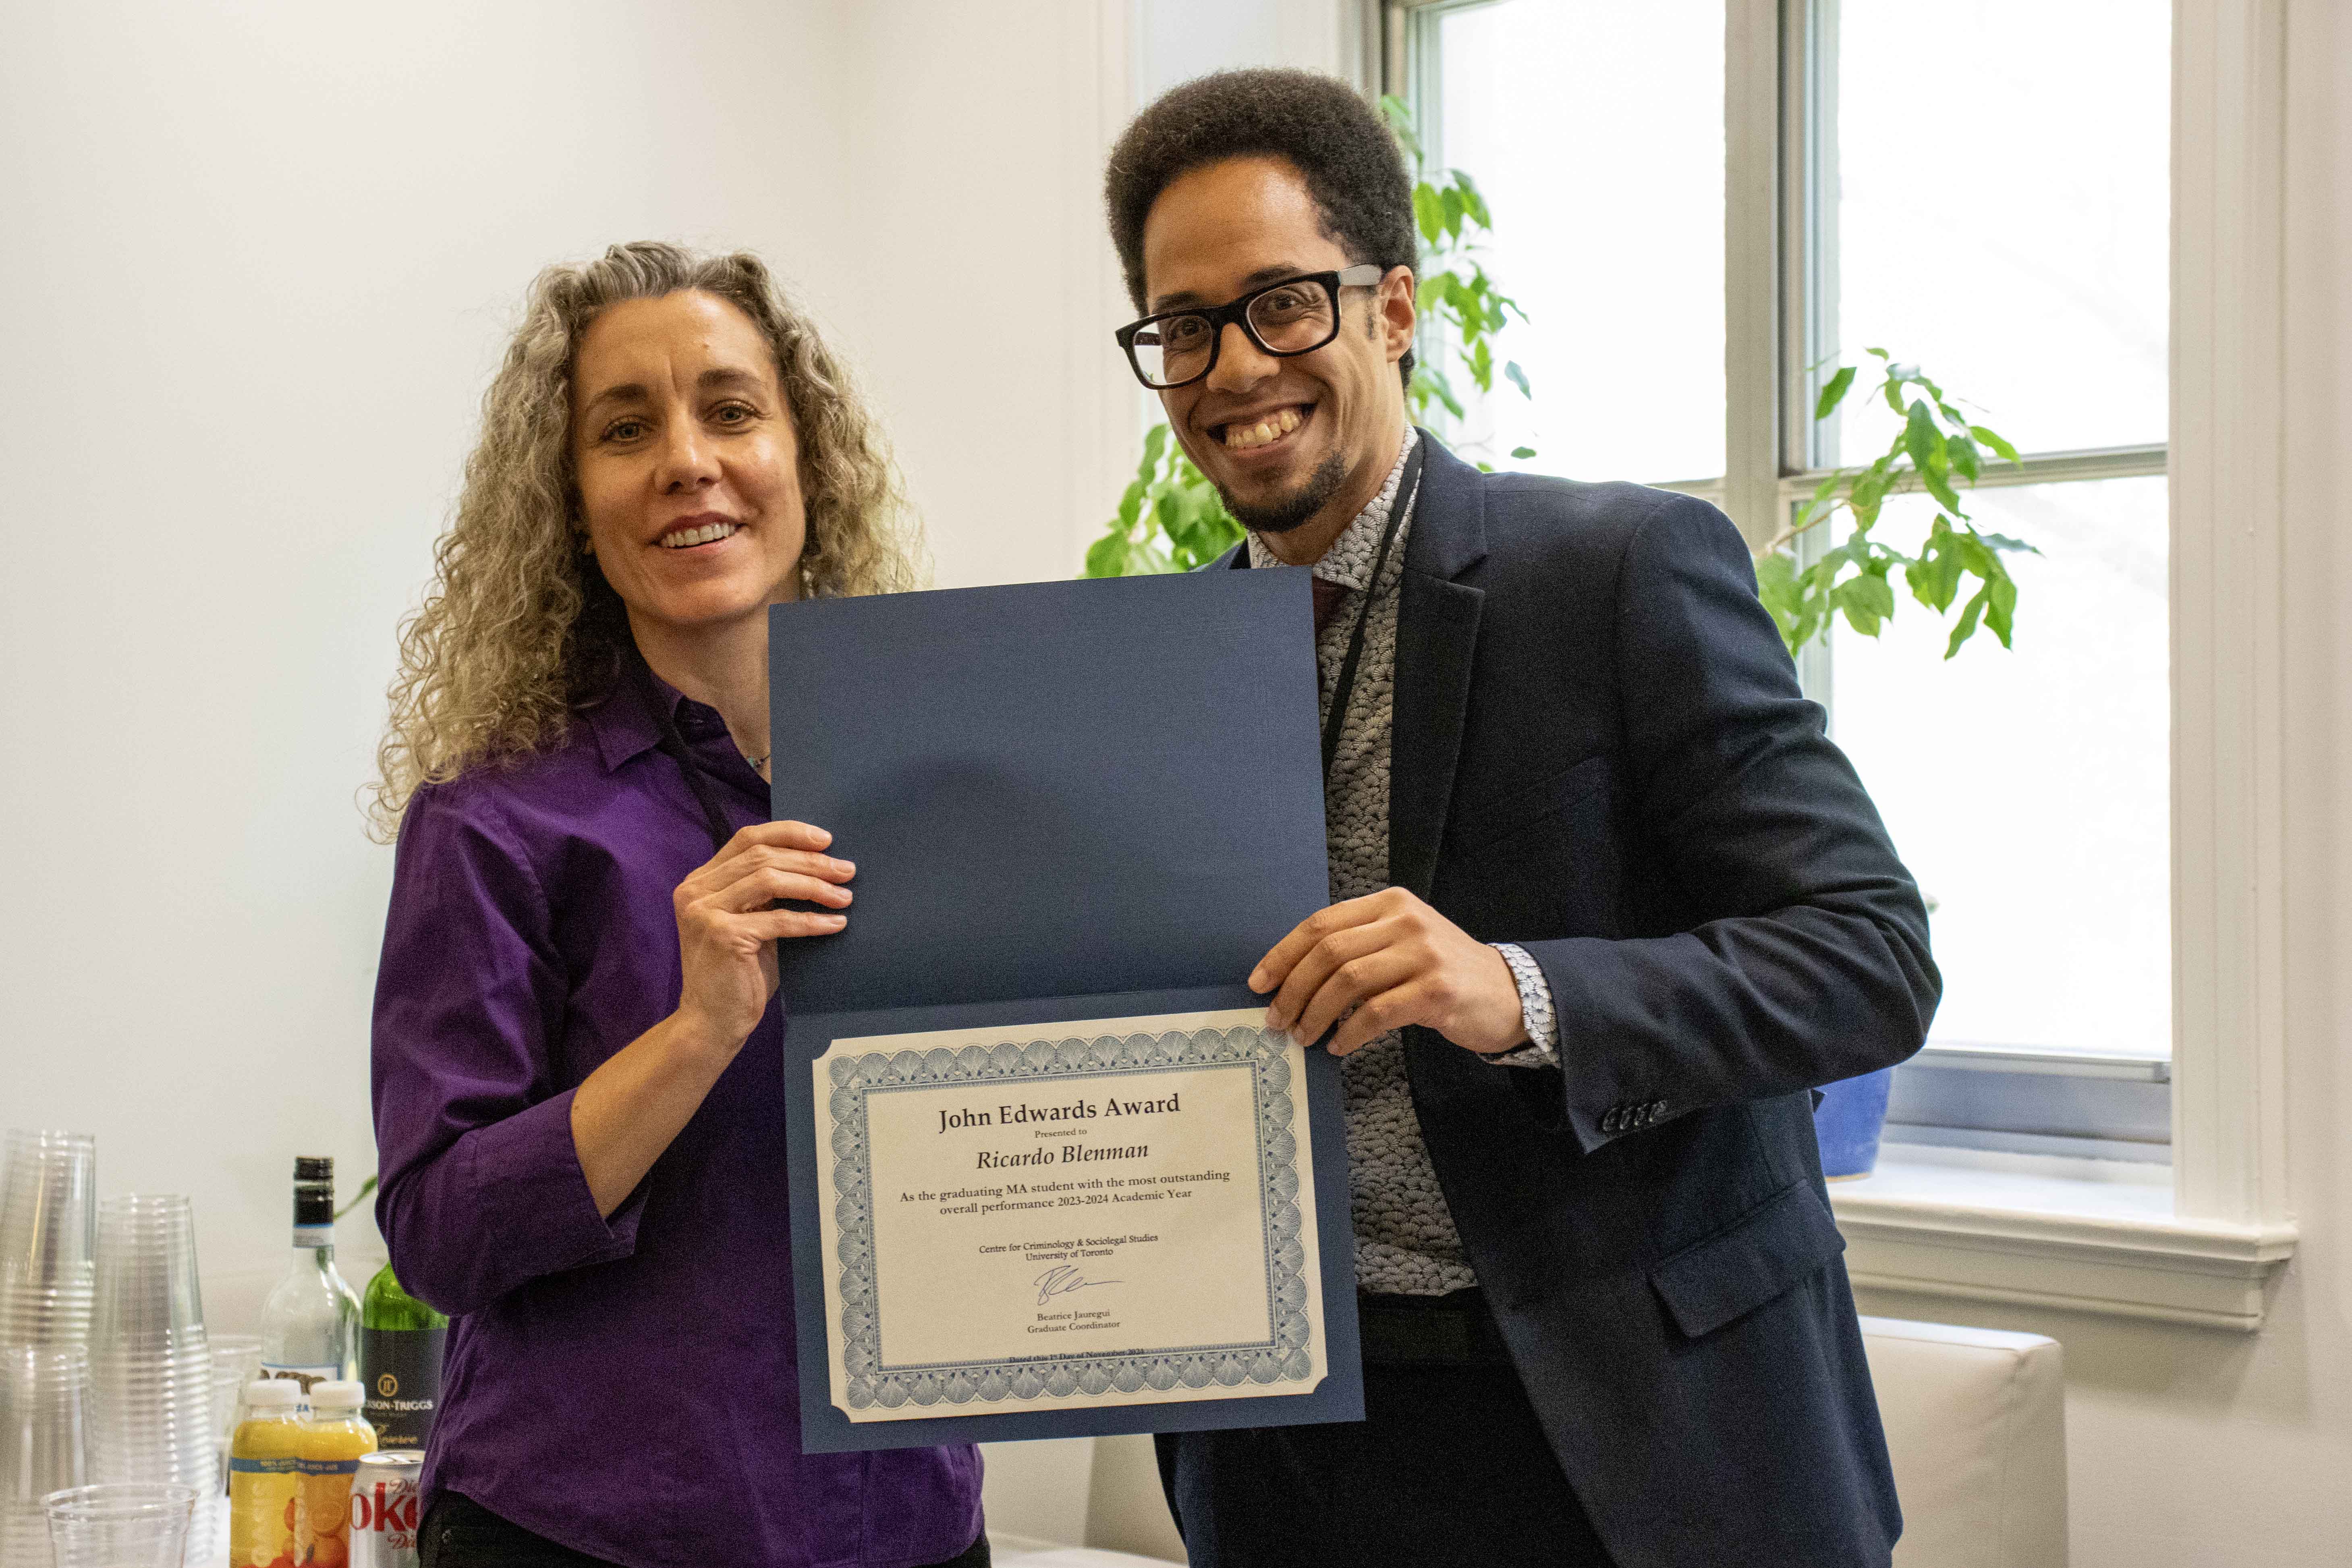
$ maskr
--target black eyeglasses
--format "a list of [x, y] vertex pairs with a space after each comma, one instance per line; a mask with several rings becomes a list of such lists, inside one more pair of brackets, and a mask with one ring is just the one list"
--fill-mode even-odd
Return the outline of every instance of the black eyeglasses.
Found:
[[1339, 331], [1339, 289], [1378, 285], [1386, 273], [1378, 264], [1362, 264], [1338, 270], [1297, 276], [1267, 285], [1219, 307], [1172, 311], [1149, 317], [1118, 330], [1115, 335], [1141, 384], [1154, 390], [1166, 390], [1201, 380], [1213, 370], [1227, 324], [1238, 324], [1256, 348], [1271, 356], [1285, 357], [1310, 353], [1333, 342]]

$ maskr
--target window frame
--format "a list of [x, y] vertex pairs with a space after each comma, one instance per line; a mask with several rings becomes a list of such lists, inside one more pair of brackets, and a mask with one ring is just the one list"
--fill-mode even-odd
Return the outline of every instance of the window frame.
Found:
[[[2044, 1304], [2251, 1331], [2261, 1323], [2272, 1281], [2296, 1245], [2284, 1180], [2285, 671], [2283, 647], [2286, 400], [2285, 15], [2279, 5], [2231, 0], [2173, 0], [2171, 440], [2158, 445], [2032, 453], [1981, 477], [1985, 488], [2166, 475], [2169, 489], [2172, 664], [2172, 1055], [2117, 1060], [2063, 1051], [1931, 1050], [1911, 1077], [1940, 1080], [1946, 1102], [2034, 1075], [2061, 1075], [2095, 1106], [2103, 1082], [2145, 1104], [2149, 1085], [2167, 1085], [2172, 1160], [2162, 1204], [2109, 1190], [2121, 1160], [2053, 1160], [2039, 1133], [1996, 1130], [1970, 1153], [2018, 1162], [1997, 1195], [1974, 1173], [1841, 1186], [1836, 1202], [1856, 1283], [1894, 1290]], [[1822, 356], [1835, 347], [1835, 249], [1820, 191], [1833, 188], [1836, 0], [1726, 0], [1727, 473], [1665, 485], [1720, 504], [1753, 545], [1768, 541], [1835, 463], [1810, 417]], [[1377, 86], [1417, 106], [1433, 105], [1438, 18], [1495, 0], [1384, 0]], [[1829, 653], [1815, 644], [1799, 661], [1809, 691], [1826, 703], [1834, 694]], [[2101, 1131], [2096, 1111], [2075, 1132]]]

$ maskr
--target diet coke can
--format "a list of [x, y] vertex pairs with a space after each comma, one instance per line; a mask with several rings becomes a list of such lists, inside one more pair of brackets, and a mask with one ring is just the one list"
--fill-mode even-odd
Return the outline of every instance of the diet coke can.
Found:
[[371, 1453], [359, 1460], [351, 1492], [351, 1568], [417, 1568], [419, 1554], [421, 1451], [388, 1450]]

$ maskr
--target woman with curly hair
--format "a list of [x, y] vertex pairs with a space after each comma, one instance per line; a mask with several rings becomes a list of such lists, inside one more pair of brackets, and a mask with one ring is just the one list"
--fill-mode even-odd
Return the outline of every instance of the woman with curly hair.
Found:
[[819, 826], [766, 820], [769, 733], [767, 627], [772, 605], [911, 587], [910, 532], [885, 447], [836, 360], [755, 258], [635, 243], [541, 275], [492, 386], [432, 594], [404, 627], [374, 813], [398, 850], [373, 1020], [373, 1096], [383, 1181], [377, 1216], [403, 1284], [453, 1317], [423, 1485], [425, 1564], [983, 1564], [977, 1452], [966, 1447], [826, 1457], [800, 1451], [779, 1061], [782, 1021], [773, 944], [843, 930], [855, 868]]

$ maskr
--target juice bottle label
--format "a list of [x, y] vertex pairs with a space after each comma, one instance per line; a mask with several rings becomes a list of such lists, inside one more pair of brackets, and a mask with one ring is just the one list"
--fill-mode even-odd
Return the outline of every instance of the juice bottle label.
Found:
[[383, 1449], [421, 1449], [425, 1446], [438, 1396], [446, 1329], [393, 1330], [362, 1328], [361, 1354], [366, 1417], [376, 1429], [378, 1447]]
[[230, 1563], [233, 1568], [296, 1568], [298, 1497], [302, 1482], [299, 1460], [292, 1458], [232, 1458], [229, 1468]]
[[294, 1503], [294, 1564], [319, 1568], [344, 1568], [349, 1562], [350, 1498], [358, 1464], [357, 1457], [348, 1459], [302, 1459], [295, 1461], [299, 1483]]

